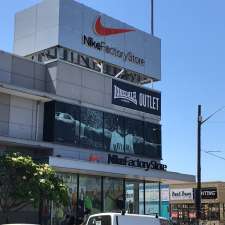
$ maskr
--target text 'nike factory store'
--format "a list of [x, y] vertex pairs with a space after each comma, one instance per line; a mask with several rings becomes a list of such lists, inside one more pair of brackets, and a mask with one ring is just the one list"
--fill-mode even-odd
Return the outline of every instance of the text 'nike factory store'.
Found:
[[[73, 216], [76, 224], [81, 224], [91, 214], [99, 212], [120, 212], [124, 210], [131, 213], [159, 215], [169, 217], [169, 184], [195, 182], [195, 176], [168, 171], [166, 164], [162, 162], [161, 113], [161, 92], [150, 87], [153, 83], [161, 81], [161, 40], [150, 34], [137, 29], [90, 8], [73, 0], [44, 0], [39, 3], [16, 14], [15, 19], [14, 54], [0, 52], [0, 111], [1, 115], [0, 126], [0, 153], [16, 151], [31, 155], [35, 160], [46, 162], [53, 167], [69, 187], [70, 197], [70, 204], [66, 207], [62, 207], [46, 202], [46, 209], [50, 216], [46, 217], [46, 224], [60, 224], [66, 214]], [[37, 213], [24, 210], [22, 222], [37, 223]]]

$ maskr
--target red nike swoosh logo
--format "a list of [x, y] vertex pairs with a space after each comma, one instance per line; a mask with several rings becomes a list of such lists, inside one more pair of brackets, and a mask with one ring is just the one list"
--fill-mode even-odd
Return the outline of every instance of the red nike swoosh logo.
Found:
[[99, 35], [102, 36], [106, 36], [119, 34], [128, 32], [135, 31], [132, 29], [126, 29], [114, 28], [104, 27], [106, 26], [102, 25], [101, 20], [101, 16], [99, 16], [96, 20], [94, 30], [95, 28], [95, 32]]

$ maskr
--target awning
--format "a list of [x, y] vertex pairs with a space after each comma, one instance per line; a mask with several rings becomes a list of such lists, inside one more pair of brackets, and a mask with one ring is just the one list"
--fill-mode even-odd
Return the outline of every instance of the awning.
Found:
[[153, 170], [145, 171], [141, 169], [133, 168], [124, 166], [116, 165], [110, 165], [101, 163], [78, 160], [66, 158], [56, 157], [49, 157], [49, 164], [53, 167], [58, 171], [64, 172], [79, 173], [84, 174], [95, 175], [115, 177], [123, 178], [136, 179], [150, 181], [159, 181], [163, 183], [170, 184], [177, 184], [182, 183], [195, 182], [195, 176], [191, 175], [167, 171]]

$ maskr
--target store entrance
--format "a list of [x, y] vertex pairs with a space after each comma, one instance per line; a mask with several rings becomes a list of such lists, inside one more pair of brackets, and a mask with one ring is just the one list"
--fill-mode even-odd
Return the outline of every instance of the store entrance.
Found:
[[73, 224], [79, 225], [85, 222], [89, 216], [89, 215], [101, 212], [120, 212], [124, 210], [129, 213], [142, 214], [160, 215], [160, 185], [157, 181], [152, 183], [139, 180], [134, 180], [119, 178], [76, 174], [64, 173], [58, 173], [58, 176], [62, 178], [69, 189], [69, 204], [65, 207], [52, 204], [51, 220], [46, 225], [54, 224], [55, 225], [61, 225], [65, 224], [69, 221], [73, 222]]

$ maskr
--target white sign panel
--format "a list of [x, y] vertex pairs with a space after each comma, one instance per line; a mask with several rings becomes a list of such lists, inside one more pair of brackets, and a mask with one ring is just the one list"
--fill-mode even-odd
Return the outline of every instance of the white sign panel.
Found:
[[135, 72], [140, 73], [157, 80], [161, 80], [161, 40], [158, 38], [104, 14], [88, 7], [73, 0], [61, 1], [43, 1], [31, 8], [24, 10], [16, 15], [15, 32], [14, 53], [23, 55], [27, 55], [58, 45], [106, 62]]
[[170, 200], [174, 201], [181, 200], [193, 200], [193, 189], [191, 188], [185, 188], [181, 189], [170, 189]]

